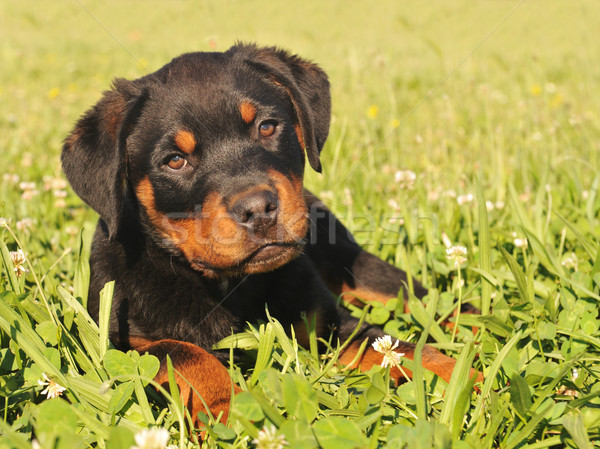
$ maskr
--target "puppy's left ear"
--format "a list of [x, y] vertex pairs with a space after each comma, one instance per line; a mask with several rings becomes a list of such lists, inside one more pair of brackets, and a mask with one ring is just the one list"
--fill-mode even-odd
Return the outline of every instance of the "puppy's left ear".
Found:
[[298, 120], [302, 137], [299, 142], [305, 149], [309, 163], [315, 171], [321, 172], [321, 165], [319, 156], [328, 135], [330, 122], [331, 106], [330, 90], [328, 78], [324, 71], [315, 64], [311, 62], [274, 47], [257, 47], [253, 45], [238, 44], [229, 51], [241, 54], [246, 63], [261, 73], [266, 74], [273, 81], [284, 88], [290, 97], [294, 107]]

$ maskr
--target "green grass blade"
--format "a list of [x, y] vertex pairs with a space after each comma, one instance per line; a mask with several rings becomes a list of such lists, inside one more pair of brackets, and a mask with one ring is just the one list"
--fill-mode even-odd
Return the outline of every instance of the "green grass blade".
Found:
[[546, 416], [550, 412], [552, 408], [553, 404], [549, 404], [548, 406], [544, 408], [541, 412], [535, 415], [528, 419], [527, 423], [519, 432], [511, 434], [507, 440], [507, 444], [503, 449], [513, 449], [521, 444], [525, 440], [532, 435], [533, 431], [537, 426]]
[[449, 343], [450, 339], [448, 336], [434, 320], [430, 321], [430, 316], [420, 300], [411, 295], [408, 301], [409, 308], [411, 315], [422, 327], [427, 329], [429, 334], [439, 343]]
[[520, 296], [523, 301], [527, 302], [531, 302], [532, 298], [529, 297], [529, 291], [527, 283], [526, 277], [522, 269], [514, 258], [502, 247], [498, 245], [498, 248], [509, 267], [517, 284], [517, 288]]
[[20, 315], [18, 315], [4, 300], [6, 293], [0, 296], [0, 328], [27, 354], [39, 365], [43, 372], [56, 378], [59, 384], [63, 385], [67, 385], [66, 377], [48, 360], [44, 354], [44, 350], [46, 349], [46, 345], [40, 337]]
[[584, 235], [580, 232], [578, 228], [557, 211], [554, 211], [554, 213], [565, 225], [573, 234], [582, 247], [587, 253], [591, 260], [595, 260], [597, 256], [598, 252], [598, 246], [586, 239]]
[[444, 405], [441, 411], [439, 419], [440, 423], [448, 425], [452, 424], [453, 417], [456, 410], [457, 402], [462, 391], [468, 387], [471, 369], [475, 354], [473, 343], [470, 342], [465, 345], [460, 354], [452, 374], [450, 382], [446, 393]]
[[491, 391], [497, 374], [503, 361], [504, 361], [511, 349], [527, 334], [532, 332], [530, 329], [528, 332], [520, 331], [513, 336], [503, 347], [500, 351], [492, 364], [484, 373], [484, 382], [481, 388], [481, 392], [478, 396], [478, 400], [474, 411], [472, 415], [470, 426], [474, 425], [477, 420], [481, 418], [481, 414], [484, 407], [484, 403]]
[[91, 236], [86, 227], [84, 227], [80, 232], [78, 256], [74, 276], [74, 288], [75, 294], [81, 298], [84, 309], [87, 307], [88, 296], [90, 277], [90, 269], [89, 260], [90, 256]]
[[249, 386], [254, 386], [258, 380], [258, 377], [261, 372], [270, 365], [272, 355], [274, 348], [275, 334], [274, 329], [271, 323], [267, 323], [266, 325], [261, 325], [258, 332], [260, 333], [258, 351], [254, 370], [249, 382]]
[[583, 416], [580, 414], [575, 414], [571, 413], [563, 417], [562, 422], [565, 428], [571, 436], [579, 449], [590, 449], [593, 447], [590, 441], [588, 433], [584, 424]]
[[499, 410], [495, 410], [492, 414], [492, 419], [488, 427], [485, 431], [485, 437], [482, 443], [482, 447], [492, 449], [494, 442], [494, 438], [496, 435], [499, 427], [502, 422], [505, 418], [505, 414], [510, 406], [510, 402], [505, 402]]
[[[429, 335], [429, 330], [434, 323], [434, 316], [429, 315], [428, 325], [424, 326], [423, 332], [415, 348], [414, 357], [413, 382], [415, 386], [416, 412], [419, 419], [426, 419], [427, 411], [427, 400], [425, 392], [424, 375], [424, 371], [422, 363], [422, 351], [425, 345]], [[437, 290], [433, 289], [429, 291], [429, 299], [428, 308], [431, 307], [431, 314], [435, 313], [439, 299], [439, 295]]]
[[0, 241], [0, 255], [2, 258], [3, 263], [10, 287], [12, 291], [18, 294], [22, 293], [20, 284], [19, 283], [14, 270], [14, 265], [10, 256], [10, 253], [4, 241]]
[[[478, 242], [479, 244], [479, 267], [483, 273], [490, 273], [492, 269], [491, 264], [491, 250], [490, 231], [486, 201], [480, 180], [476, 177], [476, 189], [478, 208], [479, 230]], [[481, 315], [488, 315], [490, 310], [491, 305], [492, 285], [488, 279], [482, 275], [481, 278], [482, 285], [481, 302]]]
[[142, 414], [147, 425], [151, 425], [155, 424], [155, 420], [153, 415], [142, 383], [139, 377], [137, 377], [133, 380], [134, 384], [135, 394], [139, 404]]
[[100, 334], [99, 338], [100, 358], [102, 359], [110, 346], [109, 336], [110, 318], [111, 309], [115, 283], [112, 281], [106, 283], [104, 287], [100, 292], [99, 311], [99, 330]]

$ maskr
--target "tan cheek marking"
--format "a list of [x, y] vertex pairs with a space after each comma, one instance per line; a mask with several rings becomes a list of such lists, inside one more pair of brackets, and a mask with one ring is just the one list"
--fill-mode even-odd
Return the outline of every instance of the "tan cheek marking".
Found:
[[302, 179], [291, 176], [291, 179], [276, 170], [270, 169], [267, 174], [273, 182], [278, 193], [280, 206], [279, 215], [279, 219], [287, 236], [296, 239], [303, 239], [308, 229], [307, 213], [306, 204], [303, 197], [303, 190]]
[[180, 130], [175, 136], [175, 142], [179, 149], [187, 154], [191, 154], [194, 150], [196, 146], [196, 140], [194, 136], [190, 131]]
[[136, 194], [140, 202], [145, 209], [152, 223], [156, 225], [160, 223], [162, 219], [162, 215], [156, 209], [155, 203], [154, 190], [152, 185], [148, 177], [146, 175], [140, 182], [136, 187]]
[[239, 108], [241, 115], [243, 121], [248, 124], [253, 123], [251, 122], [255, 119], [256, 113], [256, 107], [250, 103], [246, 101], [245, 101], [240, 104]]
[[156, 210], [154, 190], [149, 178], [145, 176], [136, 187], [136, 194], [154, 227], [165, 237], [181, 250], [186, 259], [190, 261], [200, 260], [217, 267], [226, 267], [235, 265], [248, 256], [250, 252], [254, 249], [234, 221], [229, 215], [220, 195], [215, 192], [208, 195], [203, 203], [201, 215], [193, 218], [170, 219], [164, 214]]
[[244, 236], [227, 212], [220, 195], [213, 192], [205, 199], [202, 209], [201, 217], [193, 219], [181, 219], [175, 221], [176, 225], [181, 226], [185, 229], [189, 239], [177, 245], [189, 260], [200, 259], [212, 265], [219, 267], [224, 267], [236, 264], [246, 256], [246, 248]]

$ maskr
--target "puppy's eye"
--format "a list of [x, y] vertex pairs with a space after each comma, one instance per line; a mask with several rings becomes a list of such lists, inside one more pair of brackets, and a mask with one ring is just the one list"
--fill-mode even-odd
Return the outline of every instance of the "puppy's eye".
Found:
[[187, 164], [187, 160], [179, 155], [173, 155], [168, 159], [167, 164], [171, 169], [175, 170], [179, 170], [186, 166]]
[[264, 121], [266, 122], [262, 122], [259, 126], [259, 132], [262, 137], [269, 137], [273, 135], [276, 129], [277, 123], [273, 121]]

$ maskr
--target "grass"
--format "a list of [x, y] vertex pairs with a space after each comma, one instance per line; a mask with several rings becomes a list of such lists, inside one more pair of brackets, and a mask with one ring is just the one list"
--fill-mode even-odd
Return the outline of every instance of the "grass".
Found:
[[[414, 381], [395, 388], [387, 384], [385, 370], [375, 369], [365, 374], [345, 371], [334, 364], [335, 350], [327, 360], [297, 346], [276, 321], [264, 323], [222, 345], [239, 347], [246, 356], [231, 373], [245, 391], [236, 397], [229, 426], [208, 425], [206, 447], [249, 447], [262, 429], [273, 425], [292, 447], [494, 448], [597, 447], [600, 443], [600, 323], [597, 310], [600, 296], [599, 210], [600, 98], [597, 94], [600, 66], [593, 63], [600, 47], [593, 37], [600, 8], [594, 1], [530, 1], [434, 2], [306, 2], [291, 5], [249, 2], [1, 2], [0, 7], [0, 144], [4, 177], [0, 189], [0, 216], [8, 219], [9, 228], [0, 229], [1, 268], [0, 275], [0, 447], [30, 448], [33, 437], [44, 447], [130, 448], [135, 432], [150, 426], [168, 429], [172, 444], [184, 447], [198, 443], [182, 423], [186, 419], [175, 394], [160, 399], [148, 384], [156, 369], [156, 359], [111, 350], [102, 323], [99, 328], [85, 313], [90, 235], [97, 217], [62, 182], [59, 160], [60, 143], [80, 113], [97, 100], [114, 76], [137, 77], [155, 69], [183, 51], [225, 49], [237, 39], [284, 46], [318, 62], [331, 76], [333, 103], [332, 128], [323, 156], [324, 174], [306, 173], [306, 184], [325, 199], [367, 249], [409, 272], [432, 290], [422, 305], [415, 300], [408, 315], [393, 301], [385, 307], [374, 304], [365, 316], [394, 337], [432, 344], [459, 360], [457, 373], [450, 385], [417, 368]], [[456, 334], [438, 325], [461, 300], [482, 308], [482, 317], [462, 316]], [[442, 235], [467, 249], [467, 260], [458, 270], [446, 256]], [[67, 389], [59, 399], [46, 399], [38, 382], [43, 373]], [[7, 251], [25, 250], [30, 272], [17, 279]], [[478, 394], [472, 393], [466, 370], [471, 364], [485, 374]], [[414, 189], [403, 189], [393, 178], [400, 169], [417, 173]], [[19, 182], [36, 183], [24, 191]]]

